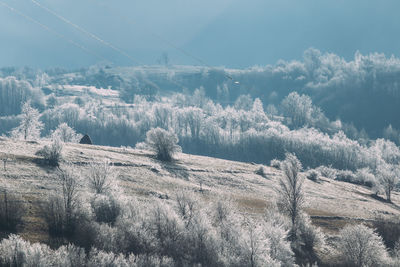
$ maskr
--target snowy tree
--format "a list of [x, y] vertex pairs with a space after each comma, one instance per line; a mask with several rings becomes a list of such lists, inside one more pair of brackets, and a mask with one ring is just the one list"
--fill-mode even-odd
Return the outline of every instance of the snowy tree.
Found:
[[161, 160], [168, 161], [172, 160], [172, 157], [175, 152], [180, 152], [181, 148], [178, 144], [178, 139], [176, 135], [163, 129], [159, 128], [155, 128], [148, 131], [146, 135], [146, 145], [157, 154], [157, 158]]
[[380, 184], [385, 192], [386, 198], [388, 202], [391, 202], [391, 194], [395, 187], [399, 181], [399, 176], [398, 178], [399, 172], [398, 167], [384, 163], [383, 163], [378, 166], [378, 179]]
[[311, 120], [312, 108], [312, 102], [309, 96], [304, 95], [300, 95], [296, 92], [291, 92], [282, 102], [282, 106], [284, 111], [284, 115], [291, 119], [291, 122], [294, 127], [300, 127], [306, 124]]
[[40, 114], [38, 110], [30, 106], [30, 101], [23, 103], [21, 116], [22, 118], [20, 125], [12, 130], [11, 135], [16, 138], [23, 138], [23, 140], [36, 140], [40, 138], [40, 132], [43, 127], [43, 123], [39, 120]]
[[253, 106], [253, 101], [250, 95], [248, 94], [246, 95], [240, 95], [236, 100], [234, 105], [235, 109], [239, 110], [241, 109], [247, 111], [251, 110]]
[[365, 267], [372, 266], [384, 266], [388, 258], [388, 254], [381, 237], [370, 228], [363, 225], [349, 225], [340, 231], [339, 240], [339, 252], [343, 262], [351, 266]]
[[57, 128], [52, 134], [53, 139], [54, 138], [56, 137], [58, 138], [63, 142], [67, 142], [78, 143], [82, 136], [81, 134], [77, 134], [73, 128], [69, 127], [67, 123], [61, 123]]
[[278, 195], [277, 204], [280, 209], [290, 217], [292, 224], [292, 236], [296, 236], [296, 224], [299, 217], [301, 213], [304, 203], [304, 197], [303, 186], [304, 178], [300, 174], [302, 167], [300, 162], [294, 154], [286, 154], [286, 158], [281, 164], [281, 168], [283, 172], [283, 177], [279, 181]]

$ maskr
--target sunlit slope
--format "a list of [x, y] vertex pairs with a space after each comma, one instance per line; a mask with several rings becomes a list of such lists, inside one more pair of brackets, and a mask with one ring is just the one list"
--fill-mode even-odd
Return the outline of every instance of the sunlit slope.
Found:
[[[206, 201], [213, 201], [219, 198], [230, 199], [240, 210], [244, 216], [261, 216], [266, 208], [274, 201], [276, 188], [281, 171], [270, 167], [264, 166], [266, 177], [256, 174], [259, 165], [230, 161], [207, 157], [179, 154], [175, 156], [175, 161], [171, 163], [166, 163], [156, 160], [150, 152], [131, 149], [74, 144], [66, 144], [63, 153], [63, 164], [69, 162], [82, 172], [82, 183], [86, 182], [84, 176], [87, 163], [94, 161], [99, 162], [106, 158], [112, 162], [119, 174], [118, 182], [120, 187], [129, 195], [134, 195], [143, 201], [150, 201], [157, 198], [167, 202], [175, 198], [175, 192], [182, 190], [191, 190]], [[27, 206], [27, 211], [24, 217], [25, 224], [22, 228], [22, 235], [33, 241], [46, 241], [48, 237], [45, 224], [40, 213], [40, 205], [56, 187], [55, 176], [56, 169], [41, 165], [40, 160], [34, 153], [46, 143], [15, 141], [7, 139], [0, 139], [0, 159], [6, 155], [12, 160], [7, 162], [6, 171], [1, 164], [0, 175], [0, 189], [7, 188], [9, 192], [13, 192], [23, 199]], [[400, 215], [400, 193], [394, 192], [392, 199], [393, 203], [387, 203], [379, 199], [374, 198], [369, 189], [364, 187], [332, 180], [322, 177], [320, 182], [314, 182], [306, 179], [304, 186], [306, 193], [307, 211], [312, 217], [315, 224], [322, 226], [326, 232], [335, 232], [340, 227], [349, 222], [366, 221], [372, 220], [378, 216], [387, 216]]]

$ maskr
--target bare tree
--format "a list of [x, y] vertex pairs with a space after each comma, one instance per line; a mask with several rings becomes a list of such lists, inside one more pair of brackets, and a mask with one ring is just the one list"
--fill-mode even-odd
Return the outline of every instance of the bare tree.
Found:
[[73, 209], [77, 203], [76, 204], [79, 183], [78, 182], [78, 178], [72, 166], [68, 166], [58, 170], [58, 179], [61, 186], [64, 206], [67, 216], [71, 216]]
[[176, 195], [176, 201], [178, 214], [182, 219], [185, 223], [185, 226], [188, 227], [192, 222], [196, 214], [197, 210], [197, 206], [198, 200], [193, 196], [195, 195], [185, 192], [181, 191], [183, 192], [178, 192]]
[[97, 194], [101, 194], [109, 190], [115, 181], [115, 179], [117, 175], [112, 165], [109, 160], [105, 159], [102, 163], [94, 163], [94, 162], [89, 165], [88, 176], [89, 187]]
[[75, 211], [78, 204], [78, 189], [79, 185], [77, 173], [72, 166], [68, 165], [59, 169], [56, 177], [59, 188], [61, 194], [54, 195], [50, 195], [43, 207], [50, 234], [60, 236], [70, 235], [74, 230], [75, 226]]
[[290, 154], [288, 153], [285, 160], [281, 163], [281, 167], [283, 172], [283, 177], [279, 181], [279, 187], [277, 190], [278, 195], [277, 202], [278, 207], [290, 217], [292, 224], [292, 235], [296, 236], [296, 226], [297, 220], [300, 214], [304, 204], [304, 196], [303, 187], [304, 177], [300, 176], [299, 172], [300, 172], [302, 167], [300, 162], [294, 154]]

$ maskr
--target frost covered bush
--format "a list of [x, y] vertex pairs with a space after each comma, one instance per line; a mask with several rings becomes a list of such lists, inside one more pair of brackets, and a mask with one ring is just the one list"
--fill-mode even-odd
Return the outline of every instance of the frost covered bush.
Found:
[[76, 132], [73, 128], [69, 127], [67, 123], [61, 123], [52, 133], [51, 135], [52, 139], [57, 138], [61, 140], [61, 141], [65, 143], [69, 142], [74, 143], [78, 143], [82, 137], [82, 135], [81, 134], [77, 134]]
[[261, 176], [265, 178], [266, 176], [266, 174], [263, 166], [260, 166], [255, 172], [256, 174]]
[[356, 179], [356, 178], [353, 172], [348, 170], [337, 170], [335, 180], [346, 182], [353, 183], [355, 183]]
[[369, 187], [373, 188], [377, 185], [378, 181], [377, 181], [375, 176], [369, 168], [361, 168], [363, 169], [358, 169], [355, 174], [355, 179], [356, 183], [365, 185]]
[[296, 229], [297, 236], [294, 242], [292, 242], [292, 247], [299, 261], [306, 263], [313, 263], [318, 261], [318, 256], [316, 252], [318, 248], [322, 248], [325, 243], [325, 237], [321, 230], [317, 227], [312, 225], [310, 217], [306, 214], [302, 213], [298, 221], [296, 226], [297, 230]]
[[62, 159], [62, 155], [63, 145], [59, 138], [55, 137], [50, 145], [46, 145], [41, 149], [36, 152], [36, 155], [41, 156], [42, 156], [48, 165], [53, 166], [59, 166], [60, 160]]
[[149, 130], [146, 134], [146, 144], [150, 149], [156, 153], [158, 159], [168, 161], [172, 160], [173, 154], [181, 151], [181, 147], [178, 144], [178, 139], [176, 134], [172, 133], [160, 128], [156, 128]]
[[87, 175], [89, 186], [96, 194], [100, 194], [109, 192], [113, 187], [116, 187], [116, 182], [117, 173], [113, 167], [113, 166], [109, 160], [105, 160], [101, 163], [90, 163], [88, 170]]
[[337, 170], [333, 168], [325, 166], [319, 166], [319, 167], [315, 169], [324, 177], [331, 179], [336, 179]]
[[264, 222], [263, 223], [263, 227], [265, 235], [268, 239], [268, 243], [269, 253], [271, 258], [279, 262], [284, 266], [292, 266], [294, 263], [294, 254], [291, 248], [291, 244], [288, 240], [288, 236], [290, 229], [290, 222], [283, 216], [273, 209], [269, 209], [266, 213]]
[[48, 246], [38, 243], [32, 245], [17, 235], [10, 235], [8, 239], [3, 239], [0, 244], [0, 266], [27, 266], [31, 267], [38, 266], [49, 266], [51, 263], [51, 251]]
[[352, 225], [346, 227], [340, 231], [338, 245], [339, 255], [342, 262], [351, 266], [383, 266], [387, 265], [388, 258], [388, 254], [381, 237], [370, 228], [363, 225]]
[[78, 222], [77, 215], [77, 208], [79, 204], [78, 193], [79, 184], [79, 179], [78, 175], [73, 167], [69, 165], [67, 165], [58, 170], [55, 178], [58, 186], [57, 190], [57, 194], [50, 195], [45, 203], [44, 202], [43, 209], [44, 215], [51, 235], [58, 236], [63, 236], [72, 234]]
[[116, 222], [117, 217], [120, 215], [121, 211], [121, 207], [119, 202], [113, 196], [109, 195], [95, 195], [91, 202], [91, 205], [93, 212], [96, 221], [100, 223], [104, 223], [112, 225]]
[[47, 266], [58, 266], [75, 267], [86, 266], [86, 255], [83, 249], [73, 245], [61, 246], [56, 250], [52, 250], [46, 245], [38, 243], [31, 244], [30, 242], [23, 240], [19, 235], [10, 235], [7, 239], [3, 239], [0, 244], [0, 266], [24, 266], [28, 267]]
[[270, 161], [270, 166], [276, 168], [276, 169], [280, 169], [281, 167], [281, 161], [276, 159], [274, 159]]
[[307, 179], [311, 180], [312, 181], [317, 182], [319, 179], [319, 173], [315, 170], [312, 170], [308, 171], [306, 175]]

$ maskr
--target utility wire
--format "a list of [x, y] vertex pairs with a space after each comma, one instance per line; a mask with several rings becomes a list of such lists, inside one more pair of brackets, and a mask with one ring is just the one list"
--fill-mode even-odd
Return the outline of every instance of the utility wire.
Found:
[[88, 36], [97, 41], [110, 48], [120, 54], [126, 57], [130, 60], [136, 64], [140, 65], [144, 65], [139, 61], [137, 60], [121, 49], [117, 47], [109, 42], [106, 41], [98, 36], [76, 24], [52, 10], [45, 6], [34, 0], [31, 0], [32, 3], [56, 17], [66, 23]]
[[0, 5], [4, 6], [5, 7], [11, 11], [15, 13], [29, 21], [34, 23], [38, 25], [47, 31], [66, 41], [71, 44], [75, 46], [89, 54], [98, 58], [102, 60], [109, 61], [109, 60], [85, 47], [82, 45], [68, 38], [62, 34], [58, 32], [44, 24], [27, 15], [23, 13], [17, 9], [0, 0]]
[[[184, 49], [179, 47], [175, 44], [169, 40], [152, 31], [149, 31], [151, 35], [163, 42], [167, 44], [184, 55], [191, 58], [196, 61], [202, 65], [207, 67], [210, 68], [214, 68], [205, 62], [205, 61], [198, 57], [190, 53]], [[125, 16], [121, 16], [119, 13], [119, 17], [123, 19], [127, 24], [136, 24], [136, 22], [131, 19], [126, 18]], [[116, 14], [115, 9], [114, 9], [110, 7], [92, 0], [94, 2], [98, 5], [102, 5], [108, 9], [106, 10], [113, 10]], [[234, 79], [229, 75], [225, 73], [224, 72], [224, 76], [232, 80]], [[236, 85], [240, 82], [235, 81]], [[30, 1], [34, 1], [36, 0], [32, 0]]]
[[[76, 29], [77, 30], [81, 32], [104, 45], [105, 46], [112, 49], [113, 50], [126, 57], [130, 60], [136, 64], [141, 65], [145, 65], [131, 56], [126, 52], [119, 48], [109, 42], [106, 41], [93, 33], [74, 23], [63, 16], [41, 4], [37, 1], [33, 0], [31, 0], [31, 2], [42, 9], [51, 14], [60, 20]], [[171, 80], [171, 82], [179, 87], [183, 88], [187, 88], [186, 87], [176, 82]], [[150, 82], [146, 77], [145, 82], [150, 83]]]

